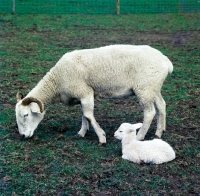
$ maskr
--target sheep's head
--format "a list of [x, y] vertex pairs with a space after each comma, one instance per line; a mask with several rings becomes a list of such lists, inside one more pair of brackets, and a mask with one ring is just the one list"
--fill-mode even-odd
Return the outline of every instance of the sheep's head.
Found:
[[115, 133], [114, 132], [114, 137], [119, 140], [123, 140], [127, 135], [131, 134], [136, 137], [136, 130], [140, 128], [142, 125], [142, 123], [133, 124], [127, 123], [122, 123]]
[[39, 100], [35, 98], [31, 97], [28, 97], [23, 99], [23, 95], [20, 93], [18, 93], [17, 96], [17, 102], [15, 110], [16, 112], [16, 118], [20, 135], [24, 137], [24, 138], [28, 138], [32, 137], [35, 130], [43, 118], [45, 113], [43, 103]]

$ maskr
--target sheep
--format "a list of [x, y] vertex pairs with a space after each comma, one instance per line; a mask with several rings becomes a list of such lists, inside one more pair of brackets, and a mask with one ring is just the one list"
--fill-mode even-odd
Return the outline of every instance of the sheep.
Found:
[[16, 114], [16, 118], [20, 135], [26, 138], [31, 138], [35, 130], [40, 122], [44, 117], [46, 109], [51, 103], [60, 102], [67, 105], [81, 104], [81, 108], [83, 115], [81, 128], [78, 134], [84, 137], [89, 127], [90, 122], [99, 139], [100, 144], [106, 143], [106, 136], [104, 131], [97, 122], [94, 117], [94, 98], [121, 98], [136, 94], [144, 112], [144, 123], [137, 136], [138, 141], [144, 139], [146, 133], [149, 128], [153, 118], [157, 113], [157, 126], [156, 135], [160, 138], [164, 130], [165, 132], [166, 105], [160, 91], [166, 76], [173, 71], [173, 66], [170, 60], [159, 51], [147, 45], [112, 45], [103, 47], [91, 49], [77, 50], [64, 54], [60, 60], [56, 64], [25, 97], [20, 93], [17, 94]]
[[122, 146], [122, 158], [130, 161], [136, 163], [140, 164], [141, 162], [155, 164], [162, 164], [162, 163], [171, 161], [176, 158], [175, 157], [175, 153], [172, 147], [167, 143], [161, 139], [155, 139], [147, 141], [138, 141], [136, 135], [136, 130], [142, 126], [142, 123], [132, 124], [126, 123], [122, 123], [118, 129], [114, 134], [114, 137], [119, 140], [121, 140]]

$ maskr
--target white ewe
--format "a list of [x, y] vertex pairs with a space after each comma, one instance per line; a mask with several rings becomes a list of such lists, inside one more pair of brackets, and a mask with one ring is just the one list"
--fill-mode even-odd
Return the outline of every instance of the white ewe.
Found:
[[90, 122], [99, 138], [99, 143], [106, 143], [105, 133], [96, 121], [93, 114], [95, 97], [101, 97], [118, 98], [136, 94], [144, 111], [144, 123], [138, 134], [138, 140], [144, 139], [146, 133], [150, 126], [152, 120], [157, 112], [157, 128], [156, 135], [160, 138], [165, 128], [165, 107], [165, 103], [160, 92], [161, 88], [166, 77], [173, 70], [173, 66], [169, 59], [157, 50], [147, 46], [116, 45], [109, 46], [93, 49], [78, 50], [65, 54], [57, 63], [29, 93], [24, 99], [21, 93], [17, 93], [16, 116], [19, 132], [23, 137], [28, 138], [32, 136], [39, 123], [43, 118], [48, 105], [55, 102], [61, 102], [65, 104], [74, 104], [81, 103], [81, 108], [83, 113], [81, 130], [77, 133], [81, 136], [84, 137], [88, 129]]
[[116, 132], [115, 131], [114, 137], [122, 141], [122, 158], [137, 163], [146, 162], [144, 163], [160, 164], [166, 162], [171, 161], [176, 158], [175, 157], [175, 153], [171, 146], [167, 143], [164, 141], [160, 139], [155, 139], [148, 141], [138, 141], [136, 137], [136, 130], [142, 126], [142, 123], [132, 124], [126, 123], [122, 123], [121, 125]]

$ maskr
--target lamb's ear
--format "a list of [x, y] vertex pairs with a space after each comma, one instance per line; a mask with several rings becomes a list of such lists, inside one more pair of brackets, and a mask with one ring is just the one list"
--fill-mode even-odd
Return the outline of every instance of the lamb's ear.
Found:
[[17, 100], [18, 103], [21, 99], [25, 98], [24, 97], [23, 94], [19, 92], [18, 92], [16, 96]]
[[143, 124], [141, 123], [136, 123], [138, 124], [133, 124], [134, 129], [136, 130], [140, 128], [140, 126], [141, 128]]
[[129, 133], [130, 133], [137, 131], [133, 129], [129, 129]]
[[22, 105], [26, 106], [30, 105], [31, 107], [32, 112], [41, 113], [44, 111], [44, 105], [39, 99], [31, 97], [29, 97], [25, 98], [22, 102]]

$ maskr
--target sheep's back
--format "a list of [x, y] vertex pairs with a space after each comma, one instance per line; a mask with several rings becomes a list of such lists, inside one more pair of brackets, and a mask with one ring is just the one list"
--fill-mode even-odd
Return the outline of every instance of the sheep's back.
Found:
[[64, 75], [63, 78], [70, 78], [70, 81], [83, 82], [90, 86], [97, 92], [109, 97], [111, 96], [130, 95], [133, 93], [133, 90], [148, 88], [149, 85], [153, 83], [158, 84], [158, 87], [163, 82], [168, 73], [168, 68], [165, 62], [170, 61], [161, 52], [148, 46], [117, 45], [108, 46], [94, 49], [77, 50], [70, 53], [65, 54], [61, 59], [62, 63], [59, 63], [62, 67]]

